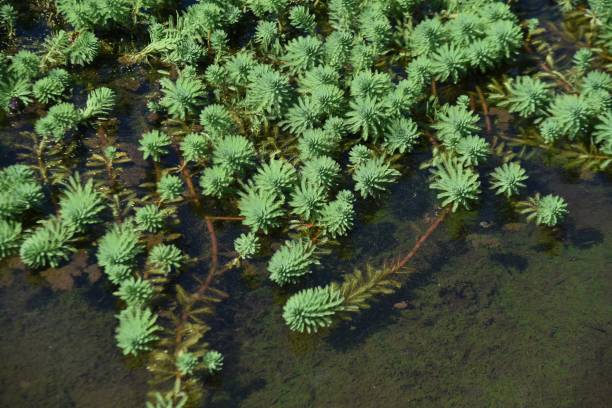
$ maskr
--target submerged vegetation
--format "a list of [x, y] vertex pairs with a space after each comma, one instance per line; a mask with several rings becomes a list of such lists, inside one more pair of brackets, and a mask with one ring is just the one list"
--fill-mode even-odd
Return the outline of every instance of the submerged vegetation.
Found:
[[[252, 259], [265, 259], [269, 280], [290, 294], [281, 314], [289, 330], [300, 333], [318, 333], [367, 307], [376, 299], [402, 286], [404, 269], [441, 224], [455, 212], [477, 211], [485, 189], [501, 197], [514, 211], [543, 228], [561, 228], [569, 205], [552, 191], [534, 191], [520, 158], [536, 149], [583, 171], [609, 171], [612, 155], [612, 13], [607, 1], [558, 2], [583, 44], [569, 65], [556, 62], [554, 47], [541, 38], [543, 30], [535, 20], [521, 22], [506, 3], [494, 0], [418, 0], [242, 1], [200, 0], [182, 10], [172, 0], [39, 0], [22, 11], [0, 0], [1, 40], [6, 49], [0, 55], [0, 116], [9, 121], [29, 114], [37, 117], [31, 129], [22, 131], [18, 163], [0, 169], [0, 259], [16, 256], [30, 269], [56, 268], [69, 261], [75, 251], [92, 249], [122, 308], [117, 315], [116, 342], [124, 354], [144, 358], [153, 380], [147, 407], [196, 406], [203, 396], [205, 378], [222, 370], [224, 357], [204, 340], [217, 304], [231, 295], [220, 289], [219, 280], [228, 270], [246, 267]], [[395, 183], [417, 171], [423, 171], [440, 205], [412, 249], [383, 265], [365, 265], [320, 287], [310, 283], [326, 256], [334, 256], [338, 241], [350, 234], [363, 215], [363, 202], [378, 206]], [[131, 187], [122, 175], [132, 159], [117, 141], [117, 91], [107, 85], [83, 91], [75, 81], [81, 69], [103, 58], [118, 60], [127, 71], [134, 65], [155, 67], [147, 107], [150, 128], [141, 134], [134, 152], [152, 168], [148, 183]], [[18, 21], [36, 10], [45, 18], [51, 32], [34, 48], [21, 43], [15, 31]], [[209, 245], [206, 259], [190, 257], [177, 223], [191, 223], [195, 216], [201, 218], [199, 237]], [[238, 222], [243, 227], [232, 248], [219, 248], [216, 224]], [[520, 136], [512, 137], [494, 127], [490, 106], [509, 111]], [[503, 74], [520, 63], [527, 68], [511, 78]], [[232, 255], [224, 264], [220, 258], [230, 250]]]

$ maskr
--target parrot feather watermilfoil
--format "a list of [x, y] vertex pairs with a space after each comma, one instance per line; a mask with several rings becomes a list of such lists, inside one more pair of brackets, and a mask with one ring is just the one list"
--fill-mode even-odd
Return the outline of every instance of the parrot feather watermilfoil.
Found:
[[[558, 1], [567, 19], [581, 25], [586, 45], [561, 65], [556, 63], [553, 46], [540, 37], [544, 29], [533, 19], [521, 23], [510, 2], [491, 0], [390, 1], [324, 0], [316, 2], [275, 0], [201, 0], [186, 2], [163, 0], [45, 0], [49, 30], [39, 44], [21, 44], [17, 28], [22, 10], [0, 0], [0, 43], [10, 45], [0, 52], [0, 120], [32, 122], [21, 128], [15, 163], [0, 169], [0, 258], [18, 257], [26, 267], [35, 271], [67, 265], [76, 251], [90, 251], [117, 300], [116, 344], [125, 356], [144, 360], [152, 378], [147, 408], [203, 406], [207, 382], [236, 360], [223, 358], [228, 346], [206, 342], [219, 303], [231, 296], [221, 278], [233, 268], [255, 269], [258, 264], [283, 305], [279, 312], [291, 332], [321, 334], [405, 284], [409, 264], [445, 220], [467, 211], [479, 212], [483, 200], [506, 201], [507, 207], [542, 228], [560, 228], [572, 205], [541, 180], [528, 175], [533, 148], [584, 172], [608, 171], [612, 162], [612, 79], [609, 62], [612, 19], [607, 0]], [[331, 268], [329, 260], [337, 258], [373, 208], [381, 208], [407, 179], [421, 183], [437, 205], [429, 210], [424, 229], [410, 250], [376, 267], [373, 260], [348, 272]], [[506, 113], [516, 134], [499, 125], [499, 112]], [[116, 78], [132, 80], [141, 73], [137, 87], [122, 86]], [[132, 96], [146, 92], [141, 105], [132, 106]], [[219, 230], [232, 235], [230, 241], [218, 238]], [[138, 127], [125, 122], [137, 118]]]

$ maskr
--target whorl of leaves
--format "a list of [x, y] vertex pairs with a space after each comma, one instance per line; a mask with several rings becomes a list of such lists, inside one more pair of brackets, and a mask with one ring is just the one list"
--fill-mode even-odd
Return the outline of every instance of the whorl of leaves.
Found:
[[290, 297], [283, 309], [283, 317], [290, 330], [302, 333], [315, 333], [321, 329], [331, 326], [334, 317], [340, 312], [344, 310], [343, 303], [344, 299], [339, 291], [329, 286], [325, 287], [318, 287], [306, 289], [299, 292]]
[[172, 244], [165, 244], [161, 243], [154, 246], [149, 253], [147, 259], [147, 263], [153, 266], [158, 271], [165, 275], [169, 274], [171, 271], [180, 269], [185, 260], [185, 256], [179, 248]]
[[175, 82], [167, 78], [161, 78], [160, 83], [163, 96], [160, 101], [160, 105], [166, 108], [171, 117], [178, 119], [185, 120], [187, 115], [195, 113], [196, 107], [200, 104], [201, 99], [204, 95], [204, 84], [199, 80], [189, 75], [180, 75]]
[[76, 231], [83, 231], [85, 227], [96, 223], [100, 221], [100, 214], [105, 208], [105, 200], [103, 195], [97, 190], [92, 178], [88, 179], [84, 185], [81, 181], [80, 176], [74, 175], [67, 180], [64, 190], [59, 202], [61, 219]]
[[496, 167], [490, 175], [491, 179], [491, 189], [495, 190], [495, 194], [504, 194], [507, 198], [517, 194], [521, 188], [527, 187], [524, 183], [527, 179], [526, 171], [516, 162], [512, 162], [510, 163], [504, 163], [502, 166]]
[[248, 226], [254, 231], [262, 230], [265, 233], [274, 228], [280, 226], [280, 219], [283, 215], [283, 201], [279, 199], [276, 194], [268, 191], [258, 189], [253, 186], [248, 186], [245, 191], [240, 192], [240, 199], [238, 203], [238, 207], [240, 211], [240, 215], [244, 217], [243, 224]]
[[26, 236], [20, 248], [19, 252], [21, 260], [29, 267], [33, 268], [58, 267], [60, 263], [68, 260], [75, 249], [72, 243], [75, 233], [74, 228], [66, 224], [61, 218], [51, 218], [41, 222], [37, 227]]
[[388, 162], [382, 157], [372, 158], [357, 166], [352, 178], [355, 182], [355, 190], [358, 191], [363, 198], [379, 196], [381, 193], [386, 191], [389, 186], [395, 182], [400, 175], [400, 172], [392, 168]]
[[453, 212], [460, 207], [470, 209], [473, 202], [477, 200], [480, 193], [480, 182], [477, 174], [470, 168], [466, 168], [463, 164], [456, 160], [449, 158], [443, 159], [434, 172], [434, 179], [430, 186], [431, 189], [440, 190], [437, 196], [443, 207], [450, 206]]
[[538, 225], [553, 227], [559, 224], [564, 219], [568, 212], [566, 201], [561, 197], [553, 194], [549, 194], [542, 197], [538, 192], [533, 197], [529, 197], [527, 201], [519, 203], [518, 205], [522, 213], [527, 215], [527, 220], [533, 221]]
[[151, 349], [151, 343], [159, 339], [155, 333], [162, 328], [156, 324], [157, 316], [151, 312], [148, 308], [143, 309], [135, 307], [130, 307], [123, 310], [117, 317], [119, 320], [119, 324], [116, 330], [116, 338], [118, 346], [122, 349], [123, 354], [127, 355], [129, 354], [136, 355], [140, 353]]
[[268, 264], [268, 270], [270, 273], [270, 279], [281, 286], [288, 284], [294, 284], [303, 276], [311, 273], [311, 267], [319, 263], [315, 255], [315, 247], [311, 241], [307, 240], [287, 240], [272, 256]]
[[295, 168], [288, 162], [282, 159], [271, 159], [270, 161], [261, 165], [253, 178], [256, 186], [261, 189], [282, 196], [291, 189], [297, 180], [297, 174]]

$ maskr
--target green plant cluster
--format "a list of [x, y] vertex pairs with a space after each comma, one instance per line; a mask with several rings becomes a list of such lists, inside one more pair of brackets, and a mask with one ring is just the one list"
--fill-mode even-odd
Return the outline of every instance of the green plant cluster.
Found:
[[593, 44], [597, 46], [596, 50], [603, 52], [612, 53], [612, 5], [609, 0], [556, 0], [560, 8], [571, 22], [584, 27]]
[[57, 9], [64, 19], [78, 31], [89, 30], [106, 30], [123, 26], [129, 26], [140, 17], [145, 17], [147, 12], [153, 12], [169, 4], [169, 0], [55, 0]]
[[15, 33], [17, 18], [17, 12], [13, 5], [12, 5], [6, 0], [2, 0], [0, 3], [0, 38], [4, 41], [13, 39], [16, 33]]
[[[201, 395], [198, 379], [205, 373], [213, 375], [223, 368], [224, 357], [203, 340], [216, 304], [228, 296], [215, 285], [228, 269], [264, 259], [270, 282], [287, 292], [302, 287], [287, 298], [281, 314], [291, 331], [311, 333], [320, 331], [397, 289], [404, 262], [350, 272], [324, 286], [307, 287], [313, 275], [325, 265], [323, 258], [357, 226], [364, 207], [380, 204], [399, 179], [411, 175], [417, 161], [430, 171], [429, 186], [438, 197], [440, 216], [477, 208], [485, 186], [509, 201], [538, 226], [555, 227], [567, 216], [567, 203], [558, 195], [537, 193], [523, 201], [516, 201], [528, 186], [527, 171], [482, 128], [491, 117], [477, 113], [470, 83], [514, 61], [532, 30], [520, 23], [508, 4], [494, 0], [408, 0], [333, 0], [317, 2], [278, 0], [197, 0], [182, 8], [166, 0], [56, 0], [60, 21], [36, 51], [23, 49], [11, 55], [0, 54], [0, 108], [8, 115], [20, 115], [31, 105], [44, 112], [27, 135], [33, 142], [25, 156], [32, 167], [17, 164], [0, 171], [0, 258], [18, 254], [29, 268], [58, 267], [91, 235], [96, 243], [96, 258], [121, 307], [115, 337], [124, 355], [145, 356], [157, 388], [146, 406], [154, 407], [196, 405]], [[521, 76], [507, 81], [491, 99], [521, 119], [538, 125], [547, 143], [590, 141], [606, 155], [612, 147], [611, 80], [592, 52], [577, 53], [572, 76]], [[71, 81], [82, 65], [90, 64], [102, 50], [126, 65], [153, 64], [148, 105], [148, 128], [141, 132], [137, 154], [153, 168], [143, 185], [127, 187], [120, 166], [131, 161], [126, 151], [120, 151], [112, 112], [117, 94], [109, 87], [90, 88], [85, 103], [72, 96]], [[228, 253], [216, 236], [216, 223], [235, 221], [243, 224], [235, 239], [233, 258], [225, 264], [218, 261]], [[188, 256], [195, 242], [186, 243], [172, 226], [181, 221], [196, 229], [208, 260]], [[47, 199], [58, 210], [35, 225], [24, 217], [35, 210]], [[87, 174], [73, 175], [76, 155], [87, 149]], [[138, 48], [112, 42], [119, 35], [132, 39]], [[565, 81], [570, 90], [561, 93], [557, 83]], [[145, 27], [149, 38], [145, 45], [140, 40]]]
[[34, 210], [38, 208], [42, 203], [44, 199], [43, 189], [38, 182], [33, 171], [28, 166], [18, 164], [0, 169], [0, 260], [18, 253], [23, 237], [23, 222], [27, 211]]
[[566, 13], [571, 35], [575, 36], [577, 41], [583, 39], [592, 46], [588, 48], [578, 48], [573, 56], [571, 65], [561, 68], [557, 66], [554, 45], [536, 35], [530, 40], [532, 47], [536, 48], [537, 58], [541, 58], [540, 70], [529, 76], [519, 76], [507, 79], [502, 84], [495, 81], [490, 86], [490, 100], [499, 106], [507, 109], [523, 120], [524, 136], [515, 139], [512, 143], [538, 147], [549, 151], [562, 158], [569, 168], [577, 167], [587, 171], [607, 171], [612, 161], [612, 76], [610, 72], [609, 56], [612, 51], [612, 28], [611, 5], [607, 0], [587, 1], [571, 1], [559, 0], [560, 8]]

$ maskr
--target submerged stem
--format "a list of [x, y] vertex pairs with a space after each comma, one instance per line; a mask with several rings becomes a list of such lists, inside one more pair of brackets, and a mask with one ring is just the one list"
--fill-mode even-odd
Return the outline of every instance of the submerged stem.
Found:
[[396, 272], [402, 268], [416, 255], [418, 251], [422, 246], [431, 236], [439, 226], [444, 220], [450, 212], [450, 207], [446, 207], [446, 208], [442, 210], [427, 230], [416, 242], [412, 249], [401, 259], [397, 263], [393, 269]]
[[492, 125], [491, 120], [489, 114], [489, 108], [483, 93], [479, 86], [476, 86], [477, 95], [478, 95], [480, 103], [482, 108], [483, 114], [485, 121], [485, 126], [488, 133], [492, 132]]

